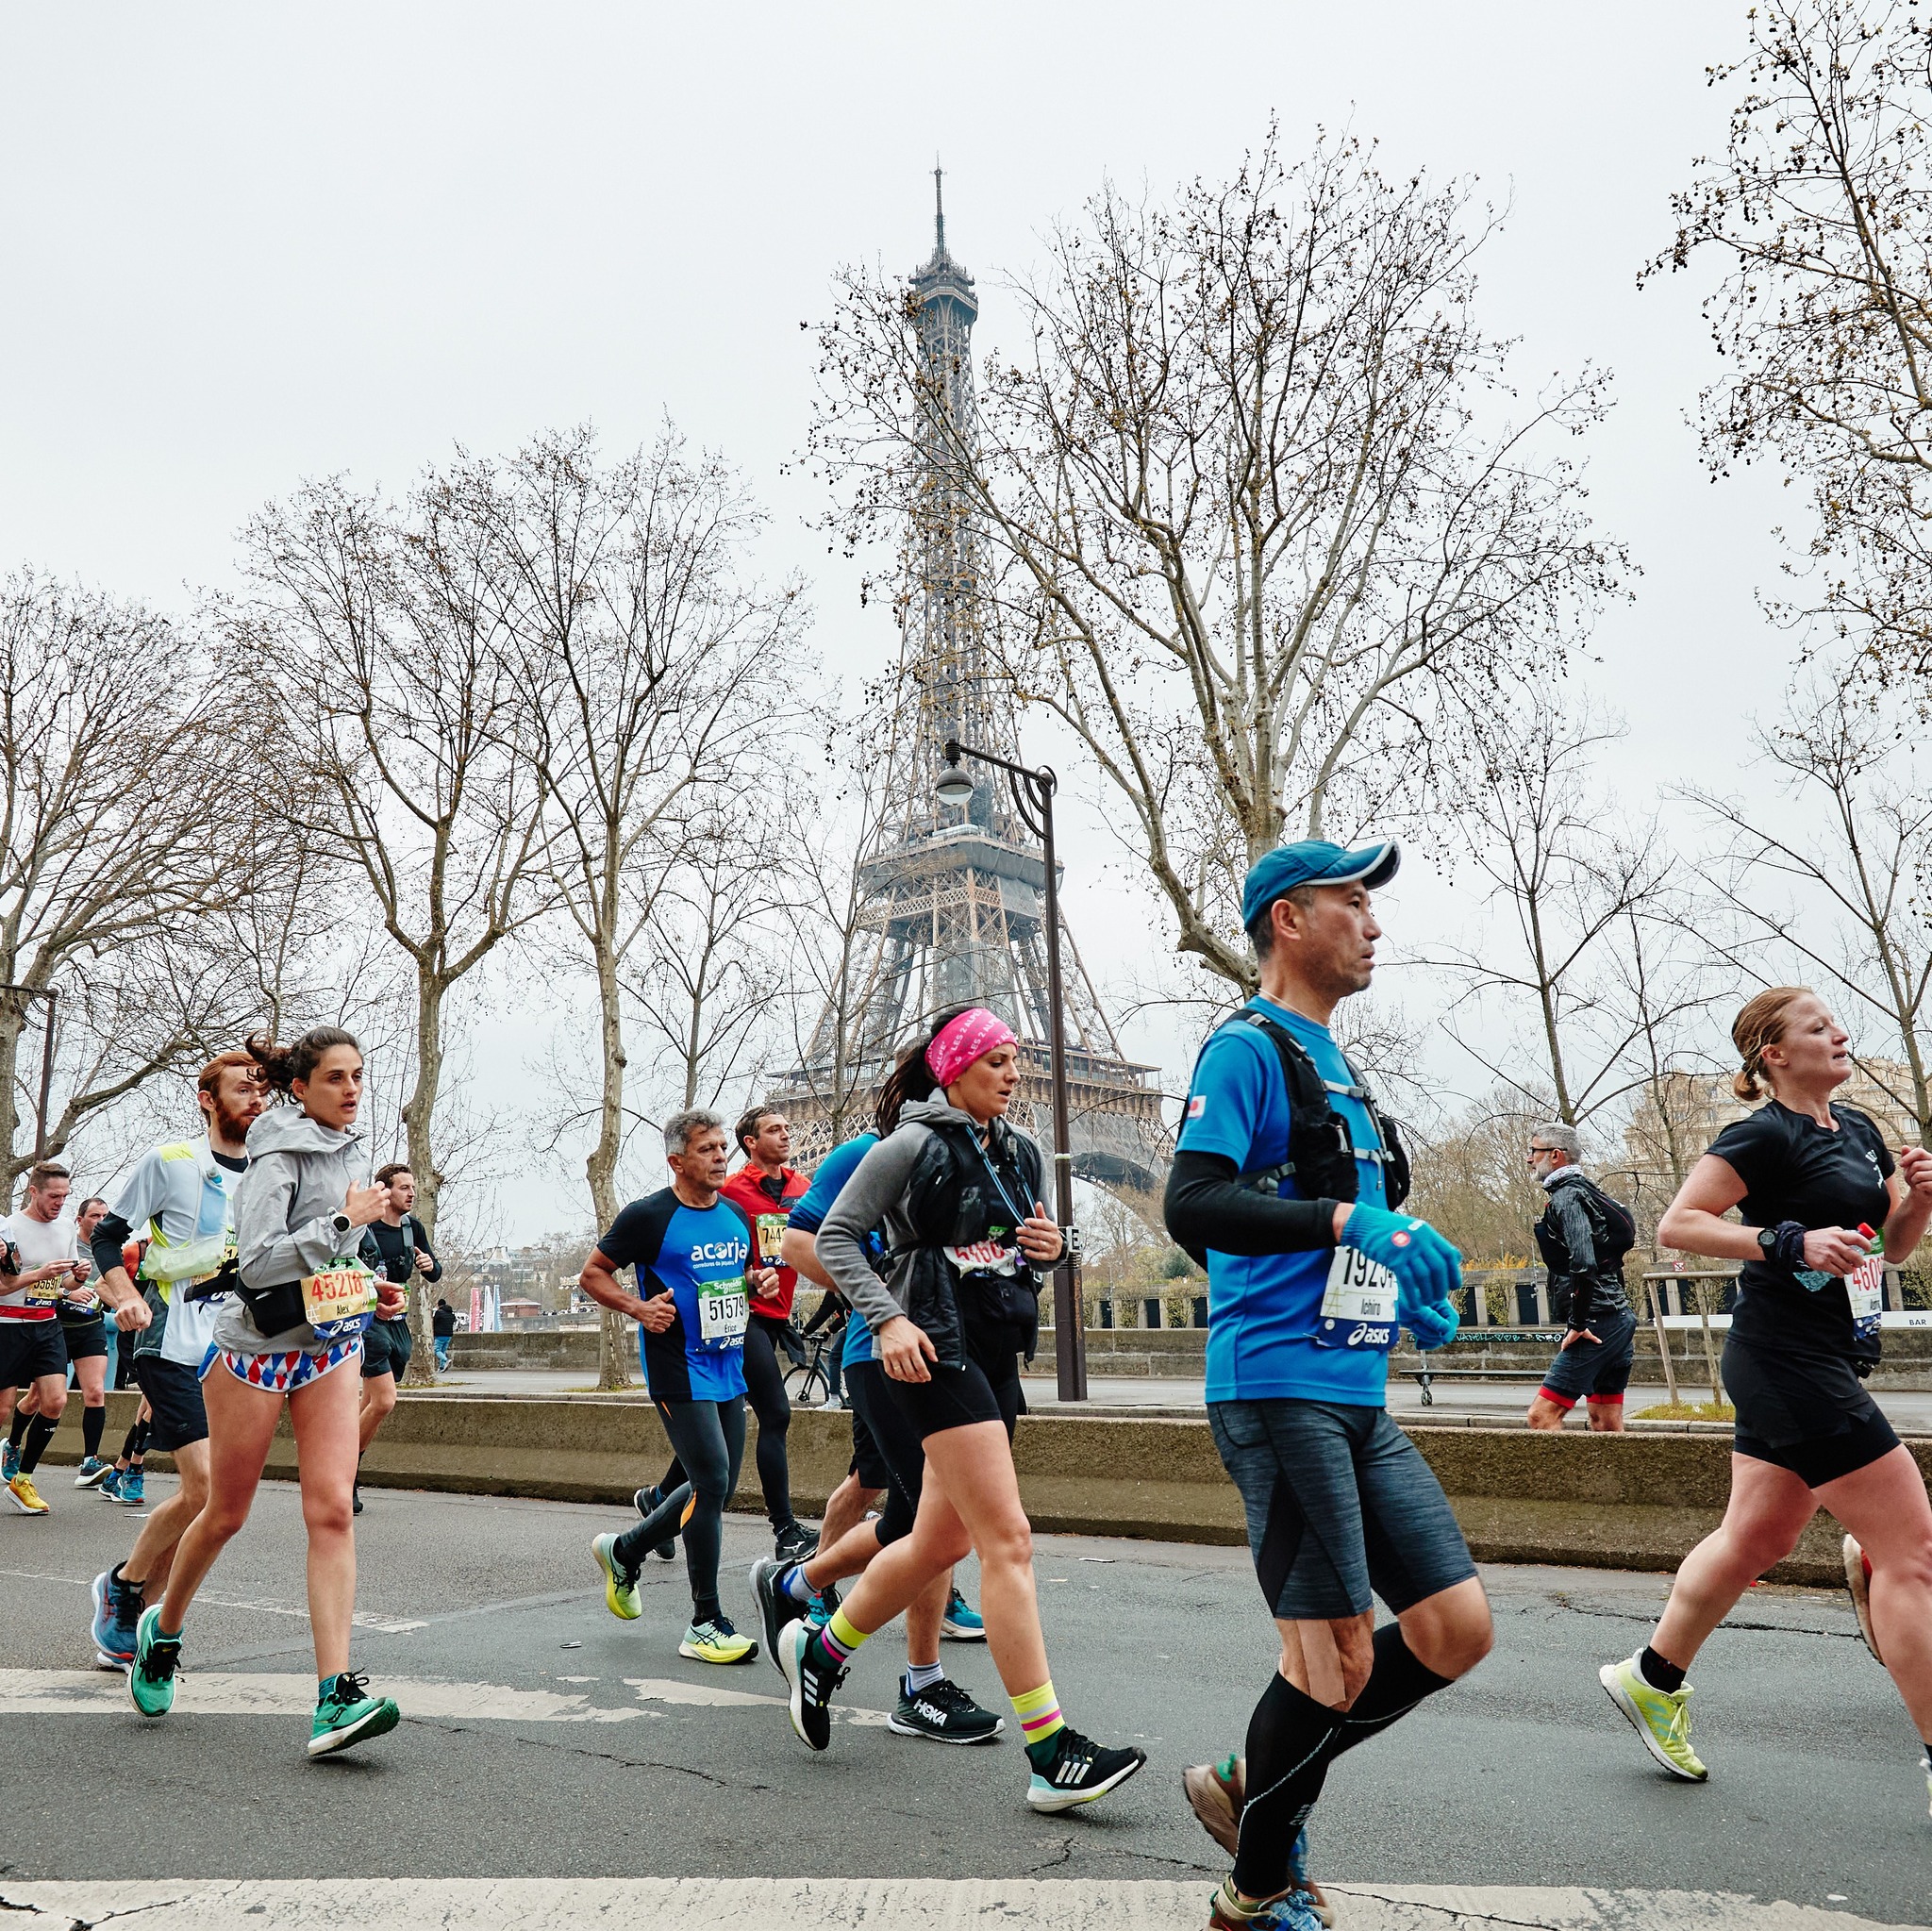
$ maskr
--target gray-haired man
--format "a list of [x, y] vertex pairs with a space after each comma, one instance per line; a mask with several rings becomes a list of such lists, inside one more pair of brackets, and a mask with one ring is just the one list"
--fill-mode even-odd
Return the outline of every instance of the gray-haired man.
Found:
[[[730, 1157], [724, 1125], [717, 1114], [696, 1108], [672, 1116], [663, 1131], [672, 1185], [625, 1207], [586, 1261], [579, 1282], [591, 1298], [639, 1322], [641, 1364], [659, 1418], [689, 1479], [666, 1494], [650, 1515], [624, 1534], [600, 1534], [592, 1542], [611, 1613], [629, 1621], [641, 1615], [637, 1583], [649, 1549], [682, 1531], [692, 1603], [691, 1622], [678, 1646], [681, 1656], [721, 1664], [747, 1663], [757, 1656], [757, 1643], [736, 1633], [717, 1596], [723, 1507], [737, 1483], [745, 1437], [743, 1349], [752, 1289], [769, 1290], [769, 1272], [755, 1266], [755, 1233], [741, 1209], [719, 1195]], [[618, 1271], [635, 1269], [636, 1293], [620, 1285]]]
[[1558, 1430], [1579, 1398], [1587, 1400], [1591, 1430], [1620, 1433], [1624, 1428], [1624, 1396], [1633, 1363], [1635, 1321], [1623, 1283], [1621, 1261], [1632, 1243], [1634, 1225], [1626, 1210], [1582, 1173], [1577, 1129], [1561, 1122], [1546, 1122], [1531, 1131], [1527, 1157], [1533, 1174], [1549, 1193], [1549, 1203], [1534, 1232], [1548, 1271], [1553, 1300], [1568, 1292], [1568, 1331], [1530, 1406], [1526, 1420], [1532, 1429]]

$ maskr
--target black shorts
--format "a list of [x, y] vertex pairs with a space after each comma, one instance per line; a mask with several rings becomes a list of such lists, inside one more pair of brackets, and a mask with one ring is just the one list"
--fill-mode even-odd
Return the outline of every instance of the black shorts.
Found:
[[412, 1357], [413, 1339], [407, 1320], [373, 1319], [365, 1332], [361, 1373], [365, 1379], [386, 1374], [402, 1377]]
[[1540, 1393], [1566, 1411], [1579, 1399], [1623, 1403], [1634, 1362], [1635, 1316], [1626, 1309], [1611, 1315], [1593, 1318], [1588, 1327], [1600, 1338], [1595, 1341], [1580, 1340], [1557, 1353], [1544, 1375]]
[[[887, 1498], [875, 1529], [882, 1547], [909, 1534], [921, 1498], [924, 1459], [922, 1439], [892, 1391], [896, 1388], [876, 1359], [848, 1366], [846, 1386], [854, 1409], [855, 1472], [865, 1487], [884, 1490]], [[861, 1431], [871, 1461], [870, 1470], [859, 1465]]]
[[1899, 1438], [1846, 1358], [1782, 1356], [1727, 1339], [1723, 1357], [1723, 1379], [1736, 1412], [1734, 1452], [1788, 1469], [1813, 1489], [1876, 1461], [1899, 1445]]
[[105, 1317], [97, 1317], [92, 1321], [80, 1323], [60, 1323], [64, 1347], [70, 1362], [88, 1357], [105, 1357], [108, 1352]]
[[931, 1379], [925, 1383], [901, 1382], [880, 1373], [892, 1397], [921, 1440], [947, 1429], [991, 1421], [1001, 1421], [1011, 1440], [1023, 1404], [1016, 1354], [974, 1349], [969, 1342], [966, 1363], [958, 1369], [929, 1362]]
[[152, 1409], [151, 1447], [163, 1451], [175, 1451], [207, 1439], [209, 1431], [200, 1379], [193, 1368], [165, 1359], [158, 1351], [135, 1356], [133, 1365], [134, 1379]]
[[1243, 1502], [1251, 1551], [1270, 1613], [1281, 1620], [1334, 1621], [1365, 1613], [1378, 1595], [1397, 1614], [1477, 1573], [1454, 1514], [1436, 1476], [1414, 1445], [1382, 1408], [1290, 1398], [1209, 1402], [1208, 1411], [1216, 1448]]
[[68, 1358], [58, 1318], [40, 1321], [0, 1320], [0, 1388], [20, 1389], [42, 1377], [52, 1376], [66, 1381]]

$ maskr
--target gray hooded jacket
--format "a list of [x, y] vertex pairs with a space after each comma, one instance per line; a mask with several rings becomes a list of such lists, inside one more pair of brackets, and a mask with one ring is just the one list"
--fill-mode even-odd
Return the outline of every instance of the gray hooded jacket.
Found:
[[[368, 1158], [359, 1132], [325, 1127], [294, 1106], [273, 1106], [251, 1124], [245, 1142], [250, 1162], [236, 1190], [235, 1219], [239, 1273], [244, 1287], [259, 1290], [302, 1279], [339, 1257], [356, 1255], [364, 1230], [357, 1227], [339, 1237], [333, 1224], [351, 1185], [367, 1180]], [[237, 1295], [225, 1301], [214, 1333], [215, 1345], [240, 1355], [317, 1350], [321, 1343], [307, 1323], [269, 1335], [257, 1326], [248, 1305]]]

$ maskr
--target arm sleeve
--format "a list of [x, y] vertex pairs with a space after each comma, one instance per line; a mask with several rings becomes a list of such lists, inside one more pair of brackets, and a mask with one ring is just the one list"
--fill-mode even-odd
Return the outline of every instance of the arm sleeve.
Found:
[[903, 1127], [870, 1149], [841, 1191], [817, 1233], [818, 1258], [836, 1285], [874, 1333], [904, 1311], [867, 1258], [867, 1237], [903, 1195], [927, 1135], [924, 1128]]
[[1163, 1203], [1164, 1221], [1174, 1242], [1204, 1266], [1208, 1248], [1230, 1255], [1260, 1256], [1333, 1248], [1333, 1216], [1338, 1203], [1330, 1198], [1308, 1201], [1275, 1199], [1235, 1184], [1238, 1169], [1233, 1159], [1217, 1153], [1182, 1151], [1175, 1155]]
[[1595, 1245], [1592, 1228], [1579, 1198], [1580, 1188], [1567, 1183], [1552, 1193], [1559, 1230], [1568, 1255], [1572, 1294], [1568, 1326], [1579, 1332], [1589, 1324], [1595, 1261]]
[[110, 1269], [125, 1266], [124, 1248], [132, 1237], [132, 1230], [127, 1222], [117, 1213], [109, 1210], [97, 1225], [91, 1242], [91, 1252], [97, 1276], [103, 1275]]
[[238, 1190], [235, 1211], [239, 1274], [245, 1287], [259, 1290], [293, 1282], [325, 1267], [334, 1257], [339, 1240], [333, 1227], [334, 1213], [320, 1215], [291, 1229], [287, 1216], [297, 1187], [297, 1156], [273, 1151], [253, 1158]]
[[442, 1270], [440, 1260], [434, 1253], [419, 1224], [411, 1217], [411, 1231], [415, 1249], [431, 1259], [432, 1265], [426, 1273], [415, 1276], [417, 1280], [434, 1284], [441, 1279]]

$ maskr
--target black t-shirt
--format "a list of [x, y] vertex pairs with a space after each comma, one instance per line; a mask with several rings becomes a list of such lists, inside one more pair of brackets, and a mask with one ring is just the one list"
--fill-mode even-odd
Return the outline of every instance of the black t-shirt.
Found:
[[[1892, 1207], [1887, 1182], [1895, 1164], [1876, 1125], [1862, 1111], [1835, 1102], [1830, 1107], [1839, 1130], [1830, 1130], [1772, 1100], [1757, 1111], [1724, 1128], [1707, 1151], [1731, 1166], [1747, 1188], [1740, 1208], [1744, 1224], [1757, 1228], [1794, 1220], [1808, 1229], [1882, 1227]], [[1858, 1356], [1844, 1281], [1829, 1276], [1814, 1291], [1793, 1271], [1758, 1259], [1743, 1264], [1731, 1331], [1731, 1340], [1792, 1355], [1851, 1359]]]

